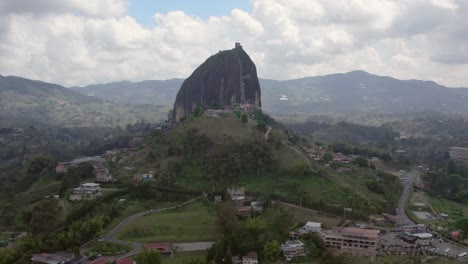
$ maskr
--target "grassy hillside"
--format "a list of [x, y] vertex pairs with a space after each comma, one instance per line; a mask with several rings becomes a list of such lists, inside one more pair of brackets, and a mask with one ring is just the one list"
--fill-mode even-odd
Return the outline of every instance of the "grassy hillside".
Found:
[[[248, 193], [268, 197], [337, 213], [342, 212], [343, 206], [350, 206], [356, 209], [356, 214], [365, 214], [391, 210], [394, 206], [401, 190], [397, 179], [368, 168], [362, 168], [349, 163], [350, 171], [344, 174], [337, 174], [335, 170], [310, 159], [300, 151], [299, 143], [295, 146], [292, 134], [279, 125], [272, 123], [273, 128], [267, 141], [263, 130], [259, 128], [257, 119], [250, 119], [246, 124], [234, 114], [226, 114], [220, 117], [206, 116], [208, 115], [192, 116], [167, 133], [157, 131], [147, 139], [147, 147], [129, 158], [123, 157], [118, 166], [136, 166], [141, 173], [150, 170], [157, 172], [158, 186], [210, 192], [214, 190], [221, 191], [230, 186], [245, 186]], [[370, 182], [387, 186], [378, 192], [371, 191], [368, 187]]]

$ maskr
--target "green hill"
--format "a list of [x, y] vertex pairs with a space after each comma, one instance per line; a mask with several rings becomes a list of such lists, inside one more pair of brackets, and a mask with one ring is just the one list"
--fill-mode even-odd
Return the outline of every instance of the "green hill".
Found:
[[401, 188], [397, 178], [368, 168], [363, 168], [353, 164], [346, 165], [350, 172], [343, 174], [337, 173], [335, 163], [328, 167], [311, 159], [301, 149], [301, 145], [310, 144], [306, 139], [301, 139], [274, 122], [269, 123], [273, 127], [266, 141], [265, 132], [254, 117], [244, 124], [233, 112], [216, 116], [207, 115], [191, 116], [169, 132], [155, 131], [147, 140], [147, 147], [130, 157], [123, 157], [118, 166], [136, 166], [141, 173], [152, 170], [157, 174], [157, 186], [210, 192], [221, 191], [230, 186], [245, 186], [248, 193], [297, 204], [301, 203], [306, 206], [336, 213], [342, 213], [343, 207], [354, 207], [356, 216], [363, 217], [368, 214], [386, 211], [393, 213]]

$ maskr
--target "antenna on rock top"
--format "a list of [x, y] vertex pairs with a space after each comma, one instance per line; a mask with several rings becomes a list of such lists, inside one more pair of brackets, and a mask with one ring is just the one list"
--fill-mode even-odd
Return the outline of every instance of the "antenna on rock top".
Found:
[[235, 43], [235, 48], [242, 48], [241, 44], [238, 42]]

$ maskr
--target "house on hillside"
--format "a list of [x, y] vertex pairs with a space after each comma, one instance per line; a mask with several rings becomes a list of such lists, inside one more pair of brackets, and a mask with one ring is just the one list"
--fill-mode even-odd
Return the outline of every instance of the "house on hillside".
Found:
[[252, 209], [250, 208], [252, 207], [246, 206], [239, 206], [235, 208], [237, 209], [236, 210], [235, 212], [236, 216], [241, 217], [245, 217], [249, 216]]
[[303, 233], [308, 233], [317, 232], [321, 231], [321, 223], [316, 222], [312, 222], [308, 221], [301, 229], [300, 232]]
[[335, 153], [333, 156], [333, 161], [336, 162], [343, 164], [347, 164], [351, 162], [352, 160], [352, 158], [345, 155], [341, 153]]
[[93, 167], [96, 177], [96, 181], [99, 182], [114, 182], [117, 180], [115, 179], [114, 179], [107, 168], [101, 164], [94, 164]]
[[227, 191], [229, 194], [232, 200], [236, 201], [237, 200], [245, 200], [245, 187], [241, 187], [237, 188], [233, 187], [234, 188], [228, 188]]
[[250, 252], [246, 254], [248, 255], [242, 257], [242, 264], [258, 264], [258, 256], [256, 252]]
[[69, 198], [72, 201], [89, 200], [98, 198], [102, 196], [102, 191], [99, 183], [83, 183], [78, 187], [73, 189], [71, 194]]
[[368, 216], [370, 222], [374, 223], [375, 224], [384, 224], [386, 221], [385, 217], [381, 215], [375, 214], [371, 215]]
[[306, 256], [305, 248], [305, 244], [302, 241], [298, 240], [289, 240], [282, 244], [281, 245], [281, 249], [287, 261], [291, 260], [295, 257], [299, 257]]
[[139, 173], [135, 174], [134, 179], [134, 181], [139, 182], [150, 182], [150, 183], [155, 181], [155, 172], [153, 171], [149, 171], [146, 173]]
[[59, 163], [56, 167], [56, 173], [63, 173], [67, 172], [67, 168], [65, 164], [66, 163]]
[[151, 250], [155, 250], [162, 254], [172, 255], [170, 256], [173, 257], [174, 249], [174, 244], [171, 242], [167, 242], [165, 243], [156, 243], [146, 244], [144, 247], [147, 249]]

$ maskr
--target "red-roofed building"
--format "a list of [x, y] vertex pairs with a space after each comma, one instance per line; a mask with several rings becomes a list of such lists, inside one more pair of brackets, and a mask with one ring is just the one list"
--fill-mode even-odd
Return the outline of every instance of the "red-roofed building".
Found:
[[164, 243], [155, 243], [147, 244], [146, 243], [145, 248], [151, 250], [155, 250], [163, 254], [172, 254], [173, 252], [174, 244], [171, 242], [168, 242]]
[[133, 264], [135, 263], [132, 259], [128, 258], [123, 258], [125, 259], [121, 259], [117, 261], [117, 264]]
[[458, 240], [460, 235], [460, 232], [458, 231], [452, 231], [451, 234], [453, 240]]

